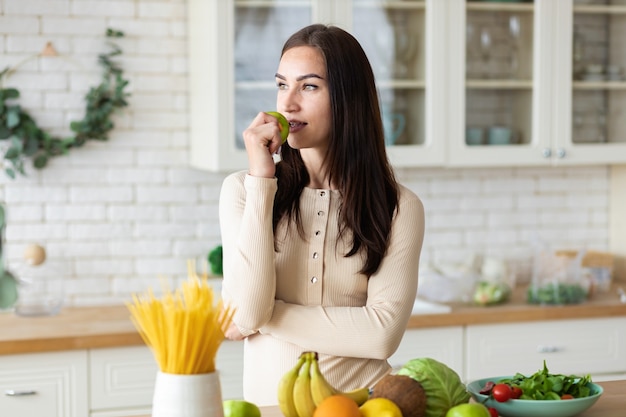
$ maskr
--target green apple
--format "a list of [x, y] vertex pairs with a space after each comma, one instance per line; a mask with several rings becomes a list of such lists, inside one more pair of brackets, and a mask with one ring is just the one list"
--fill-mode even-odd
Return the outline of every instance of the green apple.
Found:
[[242, 400], [224, 400], [223, 403], [224, 417], [261, 417], [261, 412], [257, 405], [253, 403]]
[[490, 413], [488, 409], [483, 404], [477, 403], [464, 403], [455, 406], [449, 409], [445, 416], [446, 417], [490, 417]]
[[280, 128], [281, 139], [283, 144], [286, 141], [289, 134], [289, 123], [285, 117], [280, 113], [276, 111], [267, 111], [265, 113], [274, 117], [278, 120]]

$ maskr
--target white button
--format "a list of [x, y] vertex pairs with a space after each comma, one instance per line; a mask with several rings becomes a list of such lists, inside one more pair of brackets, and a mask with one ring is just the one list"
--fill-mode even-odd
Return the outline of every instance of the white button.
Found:
[[315, 231], [315, 236], [316, 236], [320, 235], [321, 231], [320, 230], [316, 230], [318, 231]]
[[327, 194], [326, 193], [325, 191], [320, 191], [320, 194], [318, 194], [322, 197], [323, 197]]
[[319, 216], [323, 216], [324, 214], [324, 212], [320, 210], [321, 211], [318, 211], [317, 215]]
[[319, 253], [315, 252], [313, 254], [313, 259], [317, 259], [319, 255], [317, 254]]
[[315, 276], [311, 278], [311, 283], [314, 284], [318, 281], [317, 276], [316, 278]]

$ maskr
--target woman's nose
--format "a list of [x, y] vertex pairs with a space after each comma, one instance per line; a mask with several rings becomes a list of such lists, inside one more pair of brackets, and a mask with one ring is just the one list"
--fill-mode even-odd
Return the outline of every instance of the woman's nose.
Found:
[[284, 112], [293, 112], [299, 108], [299, 101], [297, 92], [292, 90], [287, 90], [280, 93], [277, 98], [277, 110]]

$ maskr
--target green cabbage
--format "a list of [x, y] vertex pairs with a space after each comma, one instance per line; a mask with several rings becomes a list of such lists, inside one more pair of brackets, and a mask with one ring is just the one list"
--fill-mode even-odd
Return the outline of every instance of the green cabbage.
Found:
[[443, 417], [451, 407], [463, 403], [469, 402], [470, 396], [457, 373], [446, 365], [432, 358], [419, 358], [408, 361], [396, 374], [408, 376], [419, 382], [422, 386], [426, 395], [426, 410], [425, 417]]

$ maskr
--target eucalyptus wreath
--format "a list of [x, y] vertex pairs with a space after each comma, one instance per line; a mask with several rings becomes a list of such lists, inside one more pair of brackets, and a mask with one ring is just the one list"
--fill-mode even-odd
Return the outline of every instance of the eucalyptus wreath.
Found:
[[[6, 68], [0, 72], [0, 140], [8, 142], [3, 155], [5, 172], [10, 178], [15, 178], [17, 172], [25, 176], [24, 164], [26, 159], [31, 159], [34, 167], [38, 169], [44, 168], [51, 157], [67, 154], [71, 148], [83, 146], [88, 140], [107, 141], [109, 132], [115, 127], [111, 117], [115, 111], [127, 106], [126, 98], [130, 95], [124, 91], [129, 82], [123, 76], [123, 69], [114, 61], [114, 57], [121, 55], [122, 51], [114, 42], [107, 41], [110, 51], [99, 55], [99, 63], [103, 70], [100, 84], [91, 88], [85, 97], [86, 108], [83, 120], [70, 122], [71, 136], [65, 137], [54, 136], [40, 128], [29, 114], [14, 102], [21, 96], [17, 88], [3, 88], [3, 81], [15, 68]], [[123, 32], [108, 28], [106, 32], [106, 38], [120, 38], [124, 36]]]

